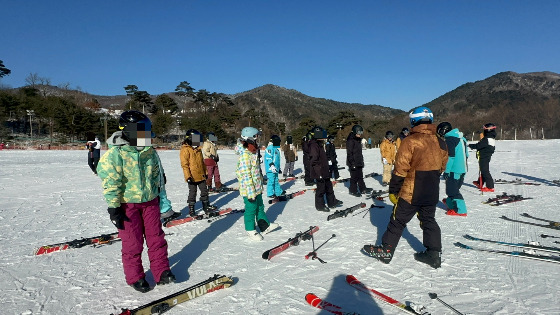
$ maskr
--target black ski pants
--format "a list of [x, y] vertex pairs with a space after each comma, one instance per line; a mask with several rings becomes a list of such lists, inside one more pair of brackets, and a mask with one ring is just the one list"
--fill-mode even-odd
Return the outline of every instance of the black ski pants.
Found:
[[203, 202], [208, 202], [209, 198], [208, 188], [205, 180], [198, 182], [188, 183], [189, 191], [188, 200], [187, 200], [189, 205], [193, 205], [196, 203], [197, 189], [201, 190], [200, 191], [200, 200]]
[[100, 159], [101, 158], [94, 158], [88, 157], [88, 164], [91, 169], [95, 175], [96, 174], [97, 174], [96, 168], [97, 168], [98, 163]]
[[366, 188], [366, 186], [364, 180], [363, 172], [363, 168], [357, 168], [355, 169], [349, 168], [350, 174], [350, 183], [349, 192], [352, 193], [357, 193], [359, 188], [359, 190], [362, 194]]
[[303, 157], [304, 175], [304, 180], [306, 184], [309, 183], [313, 183], [313, 179], [311, 179], [310, 172], [310, 162], [309, 157], [306, 153]]
[[324, 197], [326, 194], [327, 204], [330, 207], [334, 207], [336, 203], [336, 199], [335, 197], [332, 183], [330, 179], [316, 179], [315, 205], [316, 209], [324, 208], [325, 204], [325, 199]]
[[332, 163], [329, 167], [329, 171], [331, 176], [331, 178], [336, 179], [340, 176], [339, 173], [337, 161], [336, 159], [331, 162]]
[[459, 199], [464, 200], [464, 199], [460, 191], [461, 186], [463, 185], [464, 181], [465, 174], [461, 174], [458, 180], [454, 178], [455, 175], [452, 171], [450, 174], [449, 172], [449, 177], [446, 181], [446, 195], [450, 198], [455, 200]]
[[412, 205], [401, 198], [400, 197], [397, 205], [393, 208], [393, 212], [386, 230], [382, 237], [382, 243], [391, 245], [395, 250], [407, 224], [416, 213], [420, 222], [420, 226], [423, 231], [423, 245], [429, 250], [441, 251], [442, 247], [441, 242], [441, 230], [435, 219], [436, 205], [422, 206], [418, 206]]
[[494, 181], [489, 168], [490, 158], [486, 158], [488, 159], [480, 159], [479, 162], [479, 167], [482, 178], [482, 183], [484, 184], [485, 183], [487, 188], [494, 188]]

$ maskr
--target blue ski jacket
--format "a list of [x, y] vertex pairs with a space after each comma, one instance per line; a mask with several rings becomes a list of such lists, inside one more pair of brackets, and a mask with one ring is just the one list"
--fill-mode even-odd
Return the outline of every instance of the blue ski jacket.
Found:
[[280, 160], [281, 156], [280, 147], [278, 146], [274, 146], [271, 144], [266, 148], [264, 157], [265, 165], [265, 171], [269, 174], [270, 164], [272, 164], [275, 166], [278, 171], [280, 170]]
[[446, 166], [445, 173], [454, 173], [454, 178], [458, 180], [461, 175], [466, 173], [468, 169], [467, 164], [467, 159], [469, 155], [467, 148], [467, 141], [464, 137], [462, 132], [461, 132], [456, 128], [445, 134], [445, 141], [447, 145], [449, 158]]

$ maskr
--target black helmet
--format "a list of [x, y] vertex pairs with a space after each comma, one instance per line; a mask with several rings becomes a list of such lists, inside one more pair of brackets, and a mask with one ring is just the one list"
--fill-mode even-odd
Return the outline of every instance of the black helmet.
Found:
[[207, 139], [212, 142], [216, 142], [218, 140], [214, 133], [212, 132], [208, 132], [207, 135]]
[[496, 129], [496, 125], [492, 123], [488, 123], [484, 125], [483, 128], [485, 130], [492, 130]]
[[437, 133], [442, 137], [444, 137], [444, 135], [453, 129], [452, 125], [448, 122], [441, 122], [437, 127]]
[[131, 111], [126, 111], [121, 114], [119, 120], [119, 128], [122, 132], [123, 138], [129, 142], [133, 146], [151, 146], [151, 139], [154, 136], [151, 130], [151, 121], [146, 115], [141, 112], [134, 110], [129, 110]]
[[287, 144], [292, 144], [293, 142], [293, 137], [290, 135], [288, 135], [286, 139]]
[[352, 128], [352, 132], [356, 135], [362, 135], [364, 130], [363, 131], [363, 127], [359, 125], [354, 125]]
[[394, 135], [392, 131], [387, 131], [385, 135], [385, 138], [390, 139], [391, 139], [395, 136]]
[[194, 129], [189, 129], [186, 133], [185, 138], [185, 142], [190, 145], [195, 147], [200, 146], [200, 145], [203, 141], [203, 137], [201, 133], [198, 130]]
[[315, 126], [311, 131], [313, 139], [326, 139], [327, 137], [327, 132], [323, 128], [319, 126]]
[[271, 142], [273, 146], [280, 146], [281, 144], [281, 138], [277, 135], [272, 135], [270, 139], [270, 143]]

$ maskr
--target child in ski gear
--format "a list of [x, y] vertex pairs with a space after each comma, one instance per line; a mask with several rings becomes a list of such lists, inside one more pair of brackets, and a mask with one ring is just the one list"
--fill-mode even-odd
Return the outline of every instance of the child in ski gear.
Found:
[[328, 162], [329, 168], [329, 172], [331, 176], [331, 178], [338, 179], [340, 178], [338, 167], [337, 157], [335, 144], [334, 143], [334, 136], [330, 134], [327, 138], [327, 141], [325, 146], [325, 150]]
[[439, 199], [439, 189], [440, 175], [445, 169], [448, 158], [446, 143], [436, 135], [436, 128], [433, 124], [433, 115], [430, 109], [423, 107], [418, 107], [410, 112], [409, 117], [413, 128], [411, 134], [403, 140], [396, 158], [395, 167], [390, 183], [389, 192], [391, 202], [395, 204], [387, 228], [382, 237], [382, 245], [364, 245], [363, 251], [373, 257], [385, 263], [389, 263], [392, 258], [406, 224], [416, 215], [420, 221], [423, 232], [423, 243], [427, 250], [414, 254], [415, 259], [428, 264], [434, 268], [439, 268], [441, 264], [441, 230], [435, 219], [436, 205]]
[[[313, 128], [312, 133], [312, 138], [309, 142], [309, 156], [311, 168], [311, 176], [315, 181], [317, 186], [315, 196], [315, 206], [318, 211], [330, 212], [329, 207], [332, 208], [342, 205], [342, 202], [336, 199], [334, 194], [333, 187], [330, 177], [330, 173], [327, 157], [322, 143], [327, 137], [327, 132], [321, 127], [318, 126]], [[325, 207], [325, 193], [328, 207]]]
[[195, 207], [196, 202], [197, 188], [200, 190], [200, 201], [202, 202], [203, 210], [206, 214], [216, 210], [216, 207], [210, 205], [208, 193], [208, 189], [206, 185], [206, 180], [208, 177], [208, 173], [203, 158], [201, 145], [203, 141], [203, 137], [199, 131], [194, 129], [189, 129], [186, 134], [185, 138], [182, 143], [180, 151], [180, 160], [185, 180], [188, 184], [189, 190], [188, 202], [189, 214], [192, 217], [196, 216]]
[[283, 149], [284, 153], [285, 161], [285, 167], [283, 172], [283, 176], [286, 177], [294, 177], [294, 173], [293, 175], [295, 163], [298, 159], [298, 157], [296, 149], [294, 145], [293, 144], [293, 140], [292, 136], [288, 135], [287, 138], [286, 142]]
[[393, 135], [392, 131], [387, 131], [383, 140], [380, 145], [380, 150], [383, 166], [383, 170], [382, 185], [386, 187], [389, 183], [391, 178], [391, 174], [396, 155], [396, 146], [393, 140]]
[[370, 193], [372, 189], [366, 187], [363, 174], [364, 162], [361, 143], [363, 132], [363, 128], [359, 125], [354, 125], [352, 128], [352, 132], [348, 135], [346, 144], [347, 158], [346, 164], [347, 164], [350, 174], [350, 184], [349, 191], [352, 196], [360, 197], [364, 193]]
[[280, 159], [281, 155], [280, 150], [281, 138], [276, 135], [272, 135], [268, 145], [265, 151], [264, 160], [265, 168], [267, 179], [267, 194], [268, 198], [275, 198], [273, 197], [284, 195], [285, 191], [281, 187], [279, 183], [278, 175], [280, 171]]
[[467, 141], [456, 127], [454, 130], [449, 122], [442, 122], [437, 127], [437, 132], [445, 141], [447, 146], [449, 158], [443, 176], [446, 183], [446, 190], [447, 198], [443, 199], [448, 209], [447, 215], [462, 216], [467, 216], [467, 210], [465, 202], [460, 190], [464, 180], [465, 175], [467, 171], [467, 160], [468, 156]]
[[[235, 153], [239, 155], [236, 171], [236, 175], [239, 183], [239, 193], [243, 198], [245, 206], [244, 219], [245, 229], [250, 239], [255, 240], [263, 240], [262, 234], [266, 234], [279, 227], [277, 223], [271, 223], [268, 219], [264, 211], [264, 204], [262, 198], [262, 182], [263, 178], [260, 169], [260, 164], [258, 160], [258, 145], [257, 141], [260, 133], [256, 128], [250, 127], [246, 127], [242, 129], [241, 136], [235, 149]], [[257, 224], [261, 233], [256, 231], [255, 220]]]
[[[481, 191], [486, 192], [494, 192], [494, 181], [490, 173], [489, 165], [490, 161], [495, 149], [496, 126], [492, 123], [488, 123], [483, 126], [483, 132], [484, 136], [478, 143], [474, 144], [468, 144], [469, 148], [477, 150], [477, 156], [479, 163], [480, 175], [477, 181], [474, 181], [473, 184], [478, 187]], [[485, 183], [486, 187], [483, 187]]]
[[395, 144], [396, 144], [397, 152], [403, 139], [407, 137], [409, 134], [409, 129], [405, 127], [404, 127], [400, 133], [399, 134], [397, 138]]
[[145, 240], [147, 245], [151, 271], [155, 280], [158, 285], [174, 282], [175, 278], [170, 270], [168, 257], [167, 246], [160, 220], [160, 210], [158, 197], [161, 183], [161, 170], [158, 163], [158, 155], [151, 145], [151, 121], [143, 113], [136, 111], [125, 111], [120, 115], [119, 125], [120, 131], [115, 132], [108, 140], [110, 147], [100, 160], [97, 171], [101, 179], [110, 218], [119, 231], [119, 236], [122, 241], [122, 261], [126, 282], [139, 292], [146, 292], [150, 290], [150, 286], [146, 280], [141, 257]]
[[216, 142], [217, 142], [217, 138], [214, 133], [210, 132], [207, 134], [207, 138], [204, 142], [202, 146], [202, 154], [204, 159], [204, 163], [207, 169], [208, 174], [208, 178], [206, 180], [206, 184], [211, 192], [212, 190], [212, 179], [214, 179], [215, 187], [215, 191], [220, 192], [223, 186], [221, 182], [220, 173], [218, 165], [219, 159]]
[[97, 167], [100, 157], [101, 142], [100, 141], [98, 137], [96, 136], [94, 141], [89, 141], [86, 143], [86, 147], [88, 150], [88, 165], [95, 175], [97, 175]]

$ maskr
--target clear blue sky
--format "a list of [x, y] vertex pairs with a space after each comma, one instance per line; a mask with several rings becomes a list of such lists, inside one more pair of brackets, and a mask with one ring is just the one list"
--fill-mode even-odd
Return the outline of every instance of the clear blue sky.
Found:
[[502, 71], [528, 72], [549, 71], [560, 73], [560, 1], [454, 1], [307, 1], [303, 0], [261, 1], [25, 1], [0, 0], [0, 59], [13, 73], [2, 79], [1, 84], [16, 87], [24, 85], [26, 78], [31, 72], [50, 79], [53, 86], [66, 83], [90, 93], [101, 95], [125, 94], [123, 87], [132, 83], [154, 95], [173, 91], [181, 81], [188, 81], [193, 88], [232, 94], [248, 90], [269, 83], [297, 90], [307, 95], [340, 101], [382, 105], [406, 110], [425, 103], [465, 83], [481, 80]]

